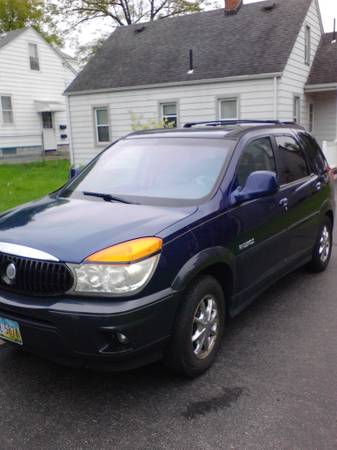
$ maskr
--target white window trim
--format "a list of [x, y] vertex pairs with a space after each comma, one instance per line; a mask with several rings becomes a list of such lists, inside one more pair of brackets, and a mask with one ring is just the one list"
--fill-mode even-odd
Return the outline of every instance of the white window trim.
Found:
[[306, 24], [305, 26], [304, 35], [304, 41], [305, 39], [304, 46], [304, 52], [305, 50], [304, 58], [306, 66], [311, 64], [311, 29], [310, 25]]
[[[39, 47], [38, 43], [34, 42], [28, 42], [28, 57], [29, 67], [30, 71], [35, 72], [41, 72], [41, 63], [40, 56]], [[32, 69], [31, 66], [31, 62], [30, 57], [31, 59], [30, 52], [30, 45], [32, 45], [36, 46], [37, 51], [37, 55], [39, 67], [39, 69]]]
[[179, 103], [178, 101], [174, 99], [175, 100], [170, 100], [160, 101], [159, 104], [159, 117], [162, 122], [164, 119], [164, 106], [169, 105], [173, 105], [173, 103], [176, 107], [176, 116], [175, 114], [177, 127], [178, 129], [179, 125]]
[[[13, 101], [13, 97], [11, 94], [1, 93], [0, 94], [0, 100], [1, 116], [1, 120], [2, 126], [7, 127], [11, 127], [15, 125], [14, 106]], [[12, 122], [8, 123], [9, 122], [4, 122], [2, 103], [1, 98], [3, 97], [9, 97], [11, 100], [11, 105], [12, 109], [10, 110], [4, 110], [7, 111], [11, 111], [12, 113], [12, 118], [13, 118]]]
[[[217, 120], [239, 120], [240, 118], [240, 99], [239, 95], [236, 95], [232, 96], [227, 96], [217, 97], [216, 102], [217, 100]], [[230, 118], [222, 118], [221, 115], [221, 103], [224, 101], [236, 101], [236, 117]]]
[[[95, 136], [95, 144], [98, 146], [107, 146], [110, 142], [111, 144], [111, 131], [110, 114], [110, 110], [109, 105], [95, 105], [97, 106], [93, 106], [94, 130]], [[106, 109], [108, 114], [108, 123], [103, 125], [103, 124], [98, 125], [97, 120], [97, 115], [96, 111], [101, 109]], [[107, 125], [109, 132], [109, 140], [107, 141], [99, 141], [98, 132], [98, 128], [103, 126], [106, 127]]]

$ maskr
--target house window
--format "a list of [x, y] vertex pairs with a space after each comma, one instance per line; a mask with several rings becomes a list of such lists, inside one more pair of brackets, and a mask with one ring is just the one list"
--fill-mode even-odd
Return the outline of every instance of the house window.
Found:
[[294, 96], [293, 115], [293, 121], [296, 123], [300, 124], [301, 116], [300, 118], [301, 106], [301, 98], [298, 96]]
[[170, 127], [176, 128], [177, 126], [177, 104], [175, 103], [164, 103], [166, 104], [161, 104], [161, 119], [165, 122], [165, 126]]
[[29, 43], [29, 51], [30, 65], [30, 69], [33, 70], [39, 71], [40, 69], [39, 59], [38, 52], [38, 48], [37, 44]]
[[1, 96], [2, 119], [3, 123], [11, 125], [14, 121], [12, 102], [11, 96]]
[[311, 103], [309, 106], [309, 132], [311, 132], [313, 131], [314, 119], [314, 105]]
[[110, 142], [110, 133], [109, 116], [109, 112], [107, 107], [98, 107], [94, 109], [95, 119], [96, 139], [97, 143], [105, 143]]
[[43, 128], [46, 129], [52, 129], [53, 127], [53, 121], [52, 112], [42, 112], [42, 120]]
[[220, 99], [219, 102], [219, 116], [220, 120], [229, 120], [238, 119], [238, 100], [235, 98], [231, 98], [229, 99]]
[[306, 26], [305, 29], [305, 62], [308, 66], [310, 64], [311, 60], [311, 30], [309, 26]]

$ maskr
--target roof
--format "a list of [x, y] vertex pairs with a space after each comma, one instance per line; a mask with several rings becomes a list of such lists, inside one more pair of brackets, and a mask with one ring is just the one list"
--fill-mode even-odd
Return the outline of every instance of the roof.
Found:
[[[166, 83], [203, 80], [257, 74], [282, 72], [286, 64], [312, 0], [271, 0], [243, 5], [236, 15], [225, 16], [224, 10], [220, 9], [159, 20], [152, 22], [117, 28], [87, 64], [80, 74], [67, 89], [66, 93]], [[189, 49], [193, 49], [194, 72], [189, 75]], [[266, 7], [274, 4], [274, 8], [266, 10]]]
[[150, 137], [154, 138], [163, 137], [183, 137], [206, 138], [216, 138], [239, 139], [248, 133], [262, 130], [276, 133], [283, 132], [286, 130], [304, 131], [304, 128], [297, 124], [293, 123], [281, 123], [283, 122], [272, 124], [264, 123], [260, 123], [252, 121], [251, 125], [242, 123], [208, 127], [206, 125], [202, 127], [188, 128], [159, 129], [143, 130], [131, 133], [124, 138], [127, 139], [133, 139]]
[[307, 83], [307, 85], [326, 84], [337, 83], [337, 43], [332, 43], [333, 39], [333, 33], [327, 33], [322, 35], [321, 41], [315, 57]]
[[26, 28], [23, 28], [19, 29], [7, 32], [0, 34], [0, 49], [12, 41], [21, 34], [28, 29]]

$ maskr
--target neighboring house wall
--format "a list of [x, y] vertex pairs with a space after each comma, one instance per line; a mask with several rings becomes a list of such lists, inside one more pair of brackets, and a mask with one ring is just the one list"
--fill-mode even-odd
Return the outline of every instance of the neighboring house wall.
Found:
[[313, 129], [313, 133], [321, 144], [323, 140], [330, 141], [335, 141], [337, 137], [336, 135], [337, 119], [337, 92], [321, 92], [313, 95], [314, 113], [313, 123], [314, 125]]
[[[29, 148], [41, 150], [42, 140], [42, 124], [41, 115], [36, 112], [34, 100], [59, 102], [64, 104], [64, 111], [55, 113], [55, 125], [57, 144], [67, 144], [69, 139], [61, 139], [60, 125], [67, 125], [67, 115], [63, 93], [65, 89], [75, 76], [73, 72], [65, 66], [63, 61], [49, 44], [32, 29], [28, 29], [0, 50], [0, 95], [11, 95], [14, 117], [14, 124], [4, 124], [0, 113], [0, 148], [15, 147], [25, 152]], [[38, 45], [38, 51], [40, 67], [39, 71], [30, 69], [28, 43], [34, 43]], [[64, 134], [69, 134], [67, 129]]]
[[115, 140], [131, 131], [131, 113], [145, 121], [160, 118], [160, 104], [167, 102], [177, 102], [178, 125], [189, 121], [206, 120], [214, 120], [219, 116], [218, 100], [222, 98], [238, 98], [239, 117], [247, 119], [265, 119], [274, 117], [274, 83], [273, 78], [267, 79], [254, 79], [242, 81], [203, 84], [185, 85], [170, 87], [152, 88], [94, 94], [70, 95], [69, 100], [71, 114], [70, 119], [72, 134], [72, 146], [75, 164], [83, 164], [89, 160], [105, 147], [96, 143], [93, 108], [99, 106], [108, 106], [110, 114], [111, 138]]
[[[309, 111], [308, 100], [304, 93], [304, 87], [310, 71], [314, 57], [318, 48], [322, 33], [319, 9], [317, 0], [313, 0], [307, 15], [290, 56], [279, 84], [278, 95], [278, 119], [286, 121], [292, 121], [294, 117], [294, 96], [300, 96], [301, 100], [301, 118], [300, 123], [307, 128], [309, 120]], [[305, 30], [306, 26], [310, 26], [311, 44], [310, 64], [306, 64], [305, 59]]]

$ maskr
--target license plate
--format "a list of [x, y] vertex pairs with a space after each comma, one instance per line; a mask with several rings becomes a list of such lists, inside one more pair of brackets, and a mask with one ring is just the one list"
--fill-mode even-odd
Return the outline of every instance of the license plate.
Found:
[[20, 330], [20, 328], [19, 324], [15, 321], [0, 317], [0, 338], [9, 341], [19, 344], [19, 345], [23, 345], [23, 342]]

